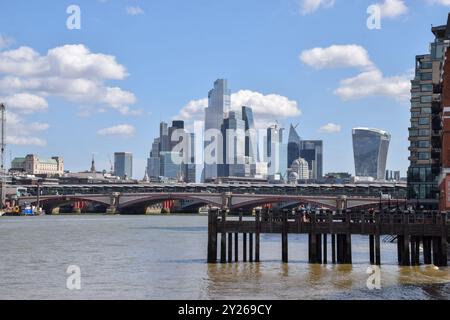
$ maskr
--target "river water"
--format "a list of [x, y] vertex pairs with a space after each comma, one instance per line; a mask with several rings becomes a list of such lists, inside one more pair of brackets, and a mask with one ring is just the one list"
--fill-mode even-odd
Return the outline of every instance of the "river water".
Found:
[[[307, 242], [305, 236], [289, 236], [289, 265], [281, 264], [280, 235], [261, 235], [261, 264], [241, 263], [206, 265], [207, 227], [207, 217], [201, 216], [45, 216], [41, 217], [0, 217], [0, 299], [240, 299], [450, 299], [450, 269], [430, 266], [412, 267], [397, 267], [396, 244], [382, 244], [381, 290], [369, 290], [366, 284], [368, 277], [368, 238], [353, 236], [353, 265], [332, 266], [308, 265], [307, 260]], [[71, 265], [79, 266], [81, 273], [81, 290], [70, 290], [66, 288], [67, 268]]]

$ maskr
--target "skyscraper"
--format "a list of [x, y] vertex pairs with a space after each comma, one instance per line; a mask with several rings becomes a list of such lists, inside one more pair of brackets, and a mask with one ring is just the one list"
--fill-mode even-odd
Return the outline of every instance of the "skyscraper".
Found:
[[[150, 156], [147, 161], [147, 171], [150, 178], [156, 180], [162, 177], [163, 178], [176, 180], [183, 178], [183, 182], [195, 182], [195, 163], [194, 134], [189, 134], [184, 128], [184, 121], [178, 120], [174, 120], [170, 128], [165, 122], [161, 122], [160, 127], [160, 136], [154, 140], [150, 154]], [[178, 152], [174, 152], [174, 148], [181, 142], [184, 144], [183, 153]], [[178, 133], [179, 139], [175, 141], [172, 141], [172, 137], [175, 132]], [[181, 158], [181, 163], [176, 162]], [[181, 130], [183, 132], [177, 132], [177, 130]], [[173, 161], [177, 158], [177, 161]]]
[[323, 141], [319, 140], [302, 140], [300, 143], [300, 157], [307, 161], [309, 166], [310, 174], [310, 179], [318, 179], [323, 177]]
[[204, 157], [205, 161], [204, 168], [204, 181], [212, 180], [224, 174], [219, 171], [219, 164], [224, 164], [223, 149], [223, 142], [222, 137], [219, 136], [221, 132], [224, 121], [224, 113], [230, 110], [230, 101], [231, 93], [227, 85], [227, 80], [223, 79], [219, 79], [214, 82], [214, 88], [208, 93], [208, 106], [205, 110], [205, 140], [204, 138], [205, 150], [209, 146], [213, 143], [215, 143], [217, 147], [209, 155], [205, 152]]
[[240, 110], [238, 111], [229, 111], [228, 116], [224, 121], [222, 128], [222, 133], [224, 141], [224, 149], [223, 153], [225, 161], [223, 165], [219, 164], [219, 170], [220, 176], [225, 177], [229, 176], [236, 177], [245, 177], [250, 175], [250, 164], [245, 156], [246, 142], [245, 129], [246, 125]]
[[132, 157], [132, 153], [126, 152], [116, 152], [114, 155], [114, 174], [122, 179], [126, 180], [127, 179], [132, 179], [132, 164], [133, 160]]
[[250, 162], [255, 163], [260, 160], [258, 155], [257, 142], [257, 136], [255, 126], [253, 113], [252, 108], [243, 105], [242, 110], [242, 119], [244, 120], [245, 126], [246, 135], [245, 140], [245, 156], [251, 158]]
[[294, 161], [298, 159], [300, 156], [300, 147], [301, 139], [297, 132], [295, 127], [291, 124], [289, 132], [288, 147], [287, 163], [287, 167], [290, 168]]
[[390, 134], [383, 130], [367, 128], [354, 128], [352, 132], [353, 134], [353, 146], [355, 166], [355, 176], [360, 177], [371, 177], [377, 180], [382, 180], [385, 178], [387, 157], [391, 137]]
[[268, 165], [268, 175], [271, 180], [281, 180], [286, 178], [287, 164], [287, 147], [284, 141], [284, 129], [277, 125], [271, 125], [267, 130], [267, 139], [266, 154]]
[[[430, 45], [430, 53], [416, 56], [415, 76], [411, 83], [411, 125], [409, 129], [410, 153], [410, 165], [408, 171], [408, 198], [428, 209], [437, 209], [439, 200], [439, 177], [441, 170], [441, 166], [448, 167], [448, 147], [445, 142], [448, 138], [446, 133], [448, 125], [446, 121], [447, 117], [447, 105], [444, 101], [445, 71], [449, 72], [445, 57], [450, 38], [450, 14], [447, 25], [438, 26], [431, 29], [436, 39]], [[446, 198], [444, 188], [441, 197]], [[441, 129], [444, 122], [444, 131]]]

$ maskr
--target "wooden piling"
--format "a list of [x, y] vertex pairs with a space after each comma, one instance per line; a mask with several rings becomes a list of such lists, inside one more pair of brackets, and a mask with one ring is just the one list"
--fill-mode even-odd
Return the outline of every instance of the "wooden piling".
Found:
[[431, 243], [431, 238], [427, 236], [424, 236], [423, 239], [423, 251], [424, 263], [425, 265], [429, 265], [432, 264], [432, 260]]
[[324, 234], [323, 237], [323, 264], [327, 264], [328, 263], [327, 258], [327, 234]]
[[322, 235], [320, 234], [316, 234], [316, 247], [317, 255], [316, 253], [317, 259], [317, 263], [320, 264], [322, 263]]
[[233, 251], [232, 253], [233, 245], [232, 243], [233, 239], [233, 235], [234, 234], [230, 233], [228, 235], [228, 263], [231, 263], [233, 258]]
[[235, 233], [234, 236], [235, 236], [234, 243], [234, 248], [235, 262], [238, 262], [239, 260], [239, 253], [238, 255], [239, 250], [238, 247], [239, 249], [238, 233]]
[[252, 262], [253, 262], [253, 233], [249, 233], [249, 261]]
[[246, 262], [247, 262], [247, 234], [245, 233], [243, 233], [243, 261]]
[[288, 220], [287, 213], [288, 212], [284, 211], [282, 213], [282, 261], [283, 263], [287, 263], [288, 261]]
[[331, 236], [331, 247], [332, 259], [332, 263], [335, 264], [336, 264], [336, 236], [337, 235], [333, 234]]
[[374, 235], [369, 235], [369, 248], [370, 264], [373, 265], [375, 264], [375, 240]]
[[210, 210], [208, 214], [208, 243], [207, 262], [210, 263], [217, 263], [217, 211], [213, 210]]
[[255, 262], [260, 262], [260, 236], [261, 218], [261, 214], [260, 210], [257, 210], [256, 213], [255, 220], [256, 218], [256, 223], [255, 227], [256, 231], [255, 238]]
[[226, 216], [226, 212], [225, 210], [221, 210], [221, 226], [222, 230], [221, 235], [221, 257], [220, 262], [222, 263], [226, 263], [226, 234], [225, 230]]

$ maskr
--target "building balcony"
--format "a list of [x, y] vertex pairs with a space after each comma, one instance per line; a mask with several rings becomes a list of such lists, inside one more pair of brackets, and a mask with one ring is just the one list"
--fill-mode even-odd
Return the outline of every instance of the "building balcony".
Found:
[[433, 94], [442, 94], [442, 84], [437, 84], [439, 85], [434, 85], [433, 88]]
[[431, 108], [432, 114], [440, 114], [442, 112], [442, 108], [441, 103], [437, 102], [432, 102], [432, 104]]

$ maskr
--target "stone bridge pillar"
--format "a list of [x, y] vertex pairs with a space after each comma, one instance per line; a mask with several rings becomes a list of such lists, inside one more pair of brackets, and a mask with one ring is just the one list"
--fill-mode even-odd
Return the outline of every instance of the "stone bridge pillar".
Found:
[[115, 192], [117, 193], [112, 193], [110, 197], [110, 204], [108, 208], [106, 213], [109, 214], [115, 214], [119, 213], [118, 209], [120, 202], [120, 193]]
[[347, 200], [348, 202], [347, 196], [339, 196], [336, 200], [336, 211], [338, 212], [342, 212], [342, 211], [347, 209]]
[[227, 192], [222, 194], [222, 210], [231, 210], [232, 204], [232, 194], [231, 192]]

